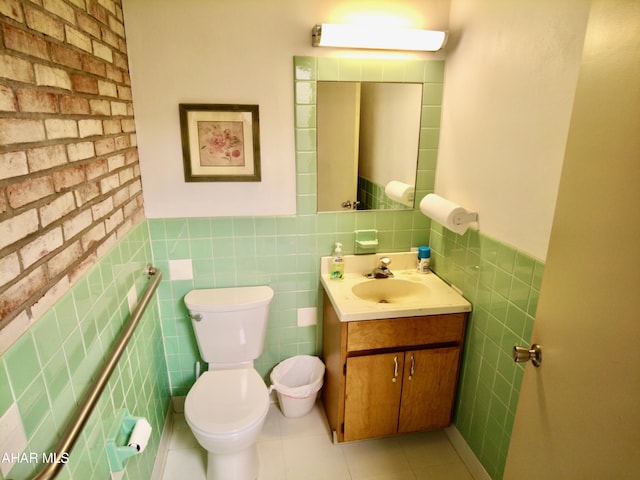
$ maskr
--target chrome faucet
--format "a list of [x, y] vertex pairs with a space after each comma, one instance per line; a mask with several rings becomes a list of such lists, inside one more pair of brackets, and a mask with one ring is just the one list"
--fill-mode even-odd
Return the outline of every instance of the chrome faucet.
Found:
[[394, 276], [392, 272], [390, 271], [388, 267], [391, 262], [391, 259], [387, 257], [380, 257], [378, 266], [370, 273], [364, 275], [367, 277], [373, 279], [373, 278], [378, 279], [393, 278]]

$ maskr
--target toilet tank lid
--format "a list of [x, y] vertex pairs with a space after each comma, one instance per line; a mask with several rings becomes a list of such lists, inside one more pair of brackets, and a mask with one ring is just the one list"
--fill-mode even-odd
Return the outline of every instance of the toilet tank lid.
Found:
[[249, 287], [215, 288], [213, 289], [198, 289], [190, 291], [184, 298], [185, 304], [190, 311], [209, 312], [220, 312], [245, 310], [255, 308], [269, 303], [273, 297], [274, 293], [273, 289], [268, 286], [251, 286]]

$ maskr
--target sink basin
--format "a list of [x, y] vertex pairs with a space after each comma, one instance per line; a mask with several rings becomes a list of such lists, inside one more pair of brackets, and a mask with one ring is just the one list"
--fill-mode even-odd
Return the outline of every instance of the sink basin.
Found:
[[355, 296], [363, 300], [381, 304], [414, 302], [425, 297], [428, 293], [428, 288], [423, 284], [413, 281], [409, 281], [401, 279], [389, 278], [391, 279], [379, 279], [366, 281], [358, 284], [352, 287], [352, 291]]

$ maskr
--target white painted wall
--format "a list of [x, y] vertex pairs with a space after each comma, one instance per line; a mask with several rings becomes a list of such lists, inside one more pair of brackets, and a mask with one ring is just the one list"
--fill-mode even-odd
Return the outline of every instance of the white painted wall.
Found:
[[[320, 49], [311, 47], [311, 27], [318, 22], [337, 23], [363, 20], [358, 14], [378, 15], [385, 20], [416, 28], [447, 29], [450, 0], [412, 0], [371, 2], [367, 0], [268, 0], [123, 0], [146, 215], [150, 218], [295, 214], [295, 168], [293, 100], [293, 55], [332, 55], [348, 53], [337, 49]], [[260, 108], [262, 183], [184, 183], [178, 103], [258, 104]], [[429, 54], [418, 54], [420, 58], [435, 58]]]
[[362, 83], [362, 92], [360, 142], [360, 156], [359, 175], [383, 187], [394, 180], [414, 186], [416, 182], [416, 175], [422, 100], [422, 84]]
[[[295, 177], [292, 60], [293, 55], [345, 55], [345, 50], [311, 48], [309, 31], [314, 23], [359, 21], [364, 13], [409, 26], [427, 28], [449, 28], [451, 36], [446, 49], [446, 70], [440, 150], [436, 178], [436, 192], [480, 213], [480, 231], [545, 260], [588, 11], [589, 0], [404, 0], [371, 2], [367, 0], [268, 0], [191, 0], [185, 3], [172, 0], [123, 0], [146, 213], [149, 218], [178, 217], [295, 214]], [[184, 183], [177, 104], [195, 102], [260, 104], [262, 183]], [[435, 58], [430, 54], [418, 54], [420, 58]]]
[[450, 18], [451, 38], [447, 48], [441, 136], [435, 189], [438, 194], [479, 213], [480, 231], [543, 260], [546, 256], [581, 55], [589, 7], [589, 0], [453, 0]]

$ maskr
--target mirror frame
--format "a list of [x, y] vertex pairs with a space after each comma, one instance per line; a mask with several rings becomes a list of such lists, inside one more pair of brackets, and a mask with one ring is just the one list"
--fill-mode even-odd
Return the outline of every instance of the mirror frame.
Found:
[[392, 60], [369, 58], [353, 58], [294, 56], [294, 98], [295, 120], [296, 170], [296, 203], [298, 215], [323, 215], [327, 213], [342, 214], [363, 214], [367, 212], [398, 212], [406, 210], [350, 210], [342, 212], [317, 212], [317, 166], [316, 103], [317, 81], [345, 81], [423, 83], [423, 91], [419, 146], [416, 179], [416, 189], [413, 212], [419, 212], [419, 201], [427, 194], [433, 192], [439, 137], [444, 71], [444, 60]]

